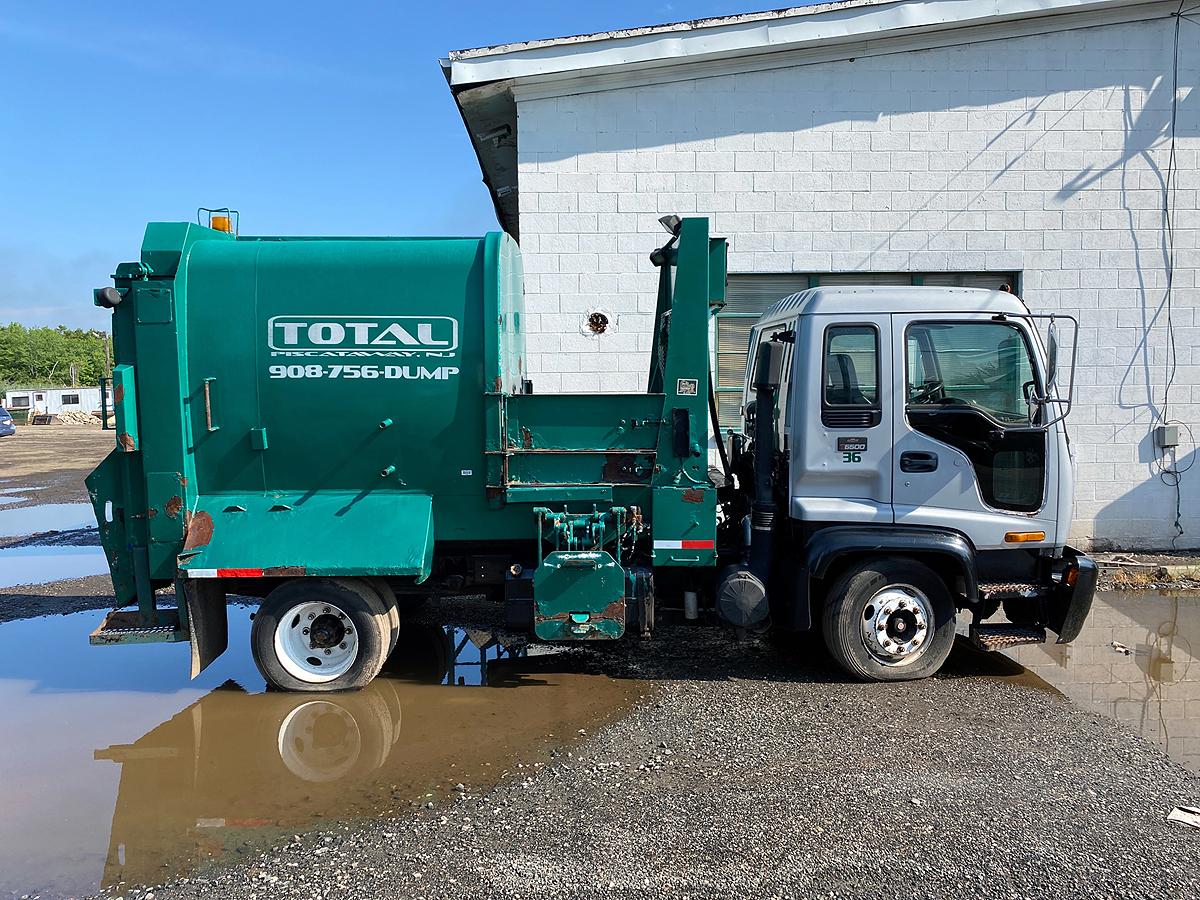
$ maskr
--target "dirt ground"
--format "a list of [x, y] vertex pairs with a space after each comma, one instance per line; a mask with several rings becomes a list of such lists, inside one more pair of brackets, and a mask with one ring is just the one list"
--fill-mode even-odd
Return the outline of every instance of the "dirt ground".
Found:
[[88, 499], [83, 480], [115, 445], [114, 433], [95, 426], [73, 426], [47, 425], [43, 426], [18, 426], [16, 435], [0, 438], [0, 479], [5, 487], [42, 487], [25, 503], [12, 506], [67, 502], [82, 502]]

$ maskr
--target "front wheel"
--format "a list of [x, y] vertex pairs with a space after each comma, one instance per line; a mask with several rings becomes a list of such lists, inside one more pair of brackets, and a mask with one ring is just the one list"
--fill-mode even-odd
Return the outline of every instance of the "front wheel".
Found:
[[952, 596], [943, 581], [925, 565], [911, 560], [873, 559], [856, 564], [840, 576], [830, 588], [824, 612], [823, 631], [827, 648], [837, 663], [852, 676], [863, 681], [900, 681], [924, 678], [939, 670], [952, 649], [955, 636], [955, 610]]
[[374, 595], [358, 590], [353, 582], [319, 578], [302, 578], [285, 582], [266, 597], [254, 619], [251, 637], [253, 655], [260, 672], [269, 684], [282, 690], [319, 692], [357, 689], [365, 686], [377, 675], [390, 648], [391, 629], [387, 613]]

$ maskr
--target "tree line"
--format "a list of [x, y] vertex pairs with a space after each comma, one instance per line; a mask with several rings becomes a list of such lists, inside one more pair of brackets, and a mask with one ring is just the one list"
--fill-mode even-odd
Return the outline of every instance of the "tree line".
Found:
[[0, 326], [0, 387], [72, 385], [72, 366], [75, 366], [75, 383], [82, 386], [98, 385], [100, 377], [105, 377], [105, 343], [108, 337], [102, 333], [59, 326], [55, 327], [27, 327], [17, 323]]

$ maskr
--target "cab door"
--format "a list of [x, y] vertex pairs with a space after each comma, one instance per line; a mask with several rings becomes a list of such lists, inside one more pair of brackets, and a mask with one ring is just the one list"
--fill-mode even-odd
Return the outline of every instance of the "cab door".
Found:
[[892, 523], [891, 485], [893, 464], [892, 441], [893, 418], [888, 405], [893, 342], [890, 315], [817, 315], [799, 316], [790, 407], [790, 456], [792, 517], [811, 523]]
[[[893, 500], [896, 524], [946, 527], [964, 533], [978, 550], [1013, 547], [1016, 535], [1023, 535], [1024, 547], [1054, 546], [1058, 499], [1058, 454], [1049, 452], [1047, 433], [1030, 425], [1027, 396], [1041, 391], [1043, 377], [1034, 354], [1035, 338], [1025, 323], [1016, 319], [973, 314], [927, 316], [892, 315], [896, 364], [893, 374], [894, 457]], [[1045, 539], [1029, 539], [1041, 531]]]

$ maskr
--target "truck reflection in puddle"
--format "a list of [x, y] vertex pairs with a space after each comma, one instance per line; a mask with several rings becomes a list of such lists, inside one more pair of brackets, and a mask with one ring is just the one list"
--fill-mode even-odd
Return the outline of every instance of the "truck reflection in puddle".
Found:
[[[105, 888], [121, 882], [151, 884], [195, 869], [198, 865], [263, 849], [300, 831], [348, 819], [449, 799], [459, 782], [476, 791], [498, 781], [519, 755], [531, 763], [528, 750], [566, 742], [582, 726], [605, 718], [622, 705], [631, 689], [607, 678], [561, 671], [563, 658], [529, 657], [489, 644], [490, 634], [411, 626], [404, 630], [409, 645], [397, 648], [396, 657], [409, 660], [409, 671], [378, 678], [361, 692], [316, 694], [250, 693], [228, 681], [131, 744], [97, 750], [95, 756], [122, 766], [103, 879]], [[446, 681], [466, 686], [446, 689]]]
[[1095, 709], [1125, 724], [1144, 737], [1162, 745], [1173, 758], [1193, 771], [1200, 772], [1200, 608], [1200, 593], [1176, 592], [1110, 592], [1098, 594], [1086, 627], [1080, 637], [1070, 645], [1046, 644], [1016, 648], [1007, 655], [1084, 707]]

